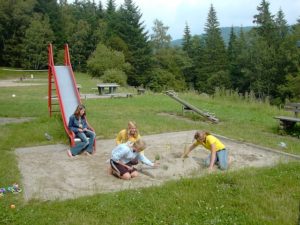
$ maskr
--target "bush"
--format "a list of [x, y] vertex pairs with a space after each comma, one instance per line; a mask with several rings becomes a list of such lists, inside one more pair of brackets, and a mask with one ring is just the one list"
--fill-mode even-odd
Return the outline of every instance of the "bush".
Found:
[[185, 81], [183, 79], [179, 79], [175, 77], [175, 75], [166, 70], [158, 68], [157, 68], [153, 70], [147, 85], [147, 87], [156, 92], [164, 91], [165, 90], [172, 89], [176, 91], [181, 91], [185, 89], [186, 87]]
[[87, 63], [88, 68], [88, 72], [94, 76], [99, 77], [103, 75], [105, 71], [112, 69], [118, 69], [116, 70], [122, 71], [126, 65], [125, 60], [124, 54], [121, 52], [116, 51], [108, 48], [104, 45], [103, 44], [99, 44], [96, 49], [88, 60]]
[[127, 78], [126, 74], [122, 71], [117, 69], [110, 69], [105, 71], [103, 76], [101, 78], [103, 82], [112, 83], [117, 83], [122, 86], [125, 86], [127, 83]]

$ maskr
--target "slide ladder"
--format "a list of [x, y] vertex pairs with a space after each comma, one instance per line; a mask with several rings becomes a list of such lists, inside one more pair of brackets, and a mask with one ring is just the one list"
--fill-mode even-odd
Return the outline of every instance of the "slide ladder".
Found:
[[[79, 104], [83, 104], [81, 102], [79, 91], [78, 91], [75, 78], [70, 61], [69, 49], [67, 44], [65, 44], [64, 53], [64, 65], [57, 66], [54, 64], [53, 51], [52, 44], [49, 44], [48, 49], [48, 107], [50, 118], [54, 112], [61, 112], [64, 127], [66, 132], [70, 139], [70, 143], [72, 147], [76, 145], [76, 142], [80, 141], [80, 139], [76, 138], [74, 133], [68, 128], [69, 117], [73, 114]], [[94, 149], [95, 147], [95, 141], [94, 143]]]
[[179, 98], [175, 92], [173, 91], [166, 91], [166, 94], [173, 99], [177, 101], [183, 105], [184, 109], [191, 110], [197, 113], [206, 118], [214, 123], [218, 123], [219, 121], [220, 120], [208, 112], [205, 112], [192, 105], [185, 101]]

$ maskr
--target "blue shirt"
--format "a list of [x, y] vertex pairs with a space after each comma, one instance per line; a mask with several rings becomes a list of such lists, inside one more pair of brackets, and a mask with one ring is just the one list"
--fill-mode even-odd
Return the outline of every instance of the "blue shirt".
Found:
[[68, 125], [69, 129], [75, 133], [75, 134], [78, 133], [78, 128], [85, 129], [83, 128], [88, 128], [86, 120], [84, 116], [79, 119], [74, 115], [74, 114], [70, 116]]
[[128, 141], [127, 143], [121, 144], [117, 146], [112, 150], [112, 154], [111, 159], [116, 162], [119, 161], [123, 162], [125, 164], [129, 163], [131, 160], [136, 159], [137, 159], [145, 164], [150, 166], [154, 166], [154, 162], [153, 164], [147, 157], [142, 154], [141, 154], [138, 152], [134, 152], [131, 147], [130, 148]]

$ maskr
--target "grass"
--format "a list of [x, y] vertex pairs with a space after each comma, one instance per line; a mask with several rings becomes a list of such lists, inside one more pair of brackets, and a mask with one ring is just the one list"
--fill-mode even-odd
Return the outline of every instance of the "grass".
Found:
[[274, 168], [256, 169], [246, 169], [236, 172], [212, 174], [205, 177], [168, 182], [162, 186], [112, 193], [95, 195], [91, 197], [85, 197], [74, 200], [43, 202], [33, 201], [21, 204], [14, 210], [3, 208], [2, 213], [6, 216], [0, 217], [0, 221], [5, 224], [113, 224], [248, 224], [294, 224], [297, 220], [300, 194], [299, 179], [300, 164], [296, 163], [278, 165]]
[[[25, 202], [21, 195], [8, 194], [0, 199], [0, 224], [136, 224], [297, 224], [299, 212], [300, 186], [300, 163], [281, 164], [271, 168], [250, 168], [238, 171], [211, 174], [204, 177], [168, 182], [162, 186], [112, 193], [102, 194], [65, 201], [49, 201], [43, 202], [36, 200]], [[181, 115], [181, 105], [164, 94], [155, 94], [148, 91], [145, 95], [139, 95], [132, 98], [98, 99], [88, 99], [83, 101], [87, 108], [87, 116], [90, 124], [95, 128], [99, 141], [104, 138], [114, 138], [117, 132], [127, 126], [127, 121], [132, 120], [136, 121], [143, 135], [167, 132], [200, 129], [210, 130], [215, 133], [235, 139], [249, 142], [278, 150], [300, 155], [300, 144], [298, 137], [277, 135], [278, 122], [273, 117], [279, 115], [289, 115], [289, 113], [267, 104], [241, 100], [235, 96], [220, 96], [211, 98], [193, 93], [180, 93], [180, 97], [197, 107], [214, 113], [220, 120], [220, 124], [212, 124], [205, 121], [195, 114], [189, 115], [193, 120], [182, 119], [175, 119], [167, 114]], [[34, 76], [46, 84], [41, 86], [19, 87], [1, 87], [0, 100], [2, 108], [0, 112], [0, 117], [30, 117], [34, 120], [20, 124], [0, 125], [0, 140], [1, 144], [0, 153], [0, 187], [6, 187], [16, 182], [21, 184], [21, 176], [18, 168], [14, 148], [58, 143], [69, 144], [59, 114], [49, 118], [47, 108], [47, 76], [46, 72], [39, 72]], [[92, 89], [99, 80], [90, 78], [87, 74], [76, 73], [76, 82], [82, 85], [81, 93], [91, 93]], [[19, 78], [19, 74], [0, 70], [0, 79]], [[45, 131], [54, 137], [51, 141], [47, 141], [44, 137]], [[288, 145], [286, 149], [280, 149], [279, 142], [284, 142]], [[134, 93], [134, 88], [120, 89], [120, 91]], [[8, 208], [11, 203], [16, 204], [16, 209]], [[13, 92], [17, 97], [12, 98]]]

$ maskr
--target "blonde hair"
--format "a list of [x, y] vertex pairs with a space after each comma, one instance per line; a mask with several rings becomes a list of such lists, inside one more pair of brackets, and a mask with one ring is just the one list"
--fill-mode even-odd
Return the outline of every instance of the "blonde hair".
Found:
[[137, 140], [137, 141], [133, 143], [133, 147], [136, 149], [138, 149], [138, 151], [142, 151], [146, 148], [146, 144], [145, 141], [144, 141], [140, 139]]
[[131, 127], [137, 128], [137, 126], [135, 122], [133, 121], [129, 121], [128, 124], [128, 128]]
[[[139, 134], [136, 123], [133, 121], [129, 121], [128, 124], [127, 132], [128, 136], [134, 136], [132, 137], [137, 138], [138, 136], [138, 132]], [[129, 129], [132, 128], [136, 129], [133, 131], [133, 132]]]

